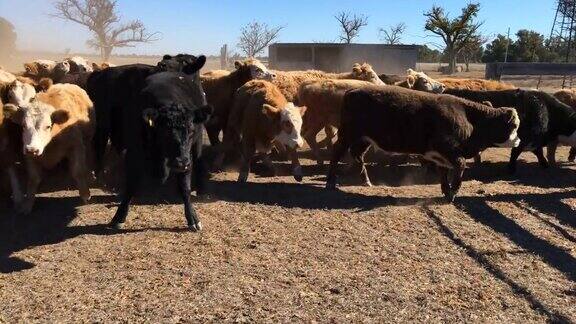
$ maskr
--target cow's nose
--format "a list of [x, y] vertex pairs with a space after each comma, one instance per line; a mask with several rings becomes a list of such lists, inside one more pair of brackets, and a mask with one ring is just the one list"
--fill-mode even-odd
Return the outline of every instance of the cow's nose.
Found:
[[26, 146], [25, 151], [26, 149], [26, 154], [35, 156], [39, 155], [40, 150], [38, 148], [31, 146]]
[[184, 171], [187, 171], [190, 167], [190, 159], [186, 157], [182, 158], [176, 158], [175, 161], [175, 165], [176, 169]]

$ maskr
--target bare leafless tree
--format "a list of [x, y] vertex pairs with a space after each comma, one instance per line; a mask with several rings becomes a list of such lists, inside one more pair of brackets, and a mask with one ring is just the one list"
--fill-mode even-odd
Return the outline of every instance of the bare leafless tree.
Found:
[[448, 56], [449, 62], [449, 73], [454, 73], [456, 69], [456, 60], [458, 55], [465, 46], [478, 37], [478, 29], [482, 26], [482, 22], [475, 21], [481, 6], [477, 3], [470, 3], [463, 8], [460, 16], [450, 19], [443, 8], [434, 5], [432, 9], [424, 14], [427, 19], [425, 29], [441, 38], [446, 46], [445, 51]]
[[242, 27], [241, 33], [237, 47], [248, 57], [253, 57], [260, 53], [279, 36], [279, 32], [284, 28], [280, 26], [274, 27], [269, 27], [267, 24], [254, 21]]
[[100, 51], [103, 62], [108, 60], [114, 48], [125, 47], [134, 47], [136, 43], [148, 43], [158, 40], [158, 33], [151, 33], [147, 31], [143, 23], [139, 20], [134, 20], [124, 24], [120, 24], [120, 18], [116, 12], [117, 6], [117, 0], [59, 0], [55, 2], [56, 13], [53, 15], [59, 18], [77, 23], [86, 27], [92, 32], [93, 38], [87, 41], [88, 46]]
[[405, 31], [407, 26], [403, 23], [399, 23], [399, 24], [392, 26], [391, 25], [388, 29], [382, 28], [379, 29], [380, 36], [381, 40], [385, 42], [386, 44], [393, 45], [400, 44], [402, 35]]
[[341, 42], [349, 44], [359, 35], [360, 30], [368, 24], [368, 17], [364, 15], [360, 15], [352, 14], [348, 12], [341, 12], [334, 16], [340, 25], [341, 31], [339, 38]]

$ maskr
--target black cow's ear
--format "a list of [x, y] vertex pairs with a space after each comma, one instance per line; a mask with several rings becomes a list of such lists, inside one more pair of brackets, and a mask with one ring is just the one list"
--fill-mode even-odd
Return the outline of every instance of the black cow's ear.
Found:
[[195, 111], [194, 123], [198, 124], [206, 122], [211, 114], [213, 113], [213, 107], [210, 105], [205, 105]]
[[163, 56], [163, 60], [168, 60], [172, 59], [172, 56], [167, 54]]
[[189, 75], [193, 74], [197, 72], [204, 66], [206, 62], [206, 58], [204, 55], [200, 55], [192, 64], [186, 65], [183, 69], [184, 73]]

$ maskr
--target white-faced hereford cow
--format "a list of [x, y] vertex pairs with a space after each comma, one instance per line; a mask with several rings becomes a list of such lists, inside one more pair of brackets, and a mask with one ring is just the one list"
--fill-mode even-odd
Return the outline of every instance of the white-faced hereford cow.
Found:
[[[576, 146], [576, 136], [573, 135], [576, 130], [576, 112], [570, 107], [556, 99], [551, 95], [541, 91], [516, 89], [493, 91], [483, 91], [448, 89], [446, 93], [477, 102], [489, 101], [494, 107], [513, 107], [517, 110], [521, 123], [518, 133], [521, 140], [520, 145], [512, 149], [508, 168], [510, 173], [514, 173], [516, 169], [516, 162], [520, 154], [524, 151], [532, 151], [537, 157], [541, 167], [547, 167], [548, 163], [543, 153], [543, 146], [559, 142], [572, 146]], [[554, 154], [549, 155], [554, 163]], [[550, 153], [554, 152], [550, 148]]]
[[287, 147], [292, 159], [293, 175], [297, 181], [302, 181], [302, 171], [295, 150], [303, 145], [303, 140], [300, 134], [302, 123], [302, 116], [306, 112], [306, 107], [298, 107], [287, 101], [278, 88], [272, 83], [261, 80], [254, 80], [247, 83], [238, 90], [228, 123], [227, 130], [224, 135], [223, 148], [215, 162], [216, 167], [220, 167], [225, 153], [239, 147], [242, 155], [242, 164], [238, 180], [240, 182], [246, 182], [249, 174], [251, 162], [256, 152], [263, 154], [263, 160], [273, 172], [274, 170], [267, 154], [272, 150], [273, 142], [277, 141]]
[[[121, 123], [112, 123], [112, 127], [118, 127], [114, 132], [121, 134], [122, 145], [126, 147], [125, 167], [126, 185], [124, 196], [109, 226], [116, 228], [121, 227], [125, 221], [132, 198], [141, 188], [141, 180], [146, 171], [150, 171], [164, 184], [171, 172], [176, 176], [180, 193], [184, 203], [185, 215], [189, 228], [194, 231], [201, 230], [202, 226], [190, 201], [192, 171], [196, 178], [198, 195], [205, 194], [206, 169], [201, 159], [202, 145], [203, 123], [207, 120], [212, 109], [207, 103], [197, 71], [205, 64], [206, 56], [199, 56], [194, 62], [183, 67], [183, 72], [163, 72], [154, 74], [142, 80], [142, 90], [135, 96], [136, 100], [123, 108]], [[113, 137], [113, 141], [118, 139]], [[114, 69], [110, 68], [103, 71]]]
[[37, 188], [41, 180], [42, 170], [54, 168], [61, 161], [67, 159], [69, 168], [72, 176], [77, 183], [82, 201], [87, 202], [90, 198], [90, 193], [87, 181], [89, 170], [86, 159], [94, 128], [93, 107], [92, 103], [86, 92], [75, 85], [59, 84], [51, 87], [44, 93], [39, 93], [34, 101], [20, 107], [11, 104], [5, 105], [5, 113], [9, 119], [22, 126], [22, 143], [28, 177], [28, 181], [25, 200], [19, 208], [19, 212], [26, 214], [32, 210]]
[[235, 70], [230, 73], [219, 72], [201, 75], [202, 85], [204, 90], [209, 104], [214, 107], [214, 113], [206, 127], [211, 146], [219, 143], [219, 136], [220, 132], [226, 130], [226, 125], [228, 121], [228, 116], [233, 103], [235, 91], [249, 81], [255, 79], [261, 79], [269, 81], [275, 78], [275, 74], [270, 72], [259, 60], [250, 58], [243, 61], [235, 61]]
[[[373, 143], [385, 151], [420, 155], [437, 165], [441, 175], [441, 189], [447, 200], [452, 201], [460, 188], [466, 159], [474, 157], [479, 152], [491, 146], [519, 145], [517, 133], [520, 122], [516, 110], [512, 108], [495, 109], [481, 104], [447, 95], [438, 95], [391, 86], [385, 87], [374, 87], [352, 90], [345, 94], [338, 140], [334, 148], [327, 180], [327, 188], [336, 188], [337, 163], [349, 149], [355, 160], [360, 163], [363, 177], [366, 185], [371, 185], [364, 163], [364, 154]], [[453, 171], [453, 180], [449, 182], [449, 170]]]

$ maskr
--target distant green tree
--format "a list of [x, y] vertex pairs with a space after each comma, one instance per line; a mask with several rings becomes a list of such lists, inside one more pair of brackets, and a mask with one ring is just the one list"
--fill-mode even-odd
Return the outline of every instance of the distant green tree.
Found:
[[427, 45], [423, 45], [419, 48], [418, 57], [418, 62], [431, 63], [433, 63], [440, 62], [442, 57], [442, 52], [438, 50], [429, 48]]
[[514, 53], [515, 61], [522, 62], [537, 62], [541, 61], [541, 58], [546, 58], [547, 54], [547, 50], [544, 44], [544, 36], [537, 32], [523, 29], [524, 30], [520, 30], [516, 33], [517, 39], [513, 44], [512, 49]]
[[[508, 43], [508, 38], [504, 35], [498, 34], [497, 36], [491, 43], [487, 44], [481, 61], [488, 63], [493, 62], [504, 62], [505, 60], [506, 47]], [[511, 54], [509, 53], [509, 59]]]
[[0, 17], [0, 61], [4, 61], [8, 59], [12, 54], [16, 52], [16, 43], [17, 35], [15, 31], [14, 32], [14, 27], [9, 21], [4, 18]]

